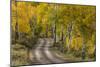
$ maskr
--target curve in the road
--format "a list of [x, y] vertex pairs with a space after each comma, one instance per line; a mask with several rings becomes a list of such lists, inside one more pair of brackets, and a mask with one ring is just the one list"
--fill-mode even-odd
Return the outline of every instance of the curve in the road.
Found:
[[36, 45], [38, 45], [37, 48], [36, 47], [34, 54], [35, 52], [35, 57], [37, 61], [37, 64], [44, 64], [57, 63], [62, 63], [66, 61], [64, 60], [63, 60], [59, 57], [58, 57], [55, 55], [54, 54], [49, 48], [52, 44], [54, 42], [51, 40], [46, 38], [44, 39], [39, 39], [39, 44]]
[[41, 42], [38, 44], [38, 46], [35, 51], [35, 57], [38, 62], [36, 63], [41, 64], [45, 64], [50, 63], [49, 60], [46, 59], [43, 52], [44, 52], [44, 51], [43, 47], [45, 43], [43, 39], [38, 40]]
[[51, 59], [52, 63], [61, 63], [66, 61], [62, 60], [55, 55], [54, 54], [53, 52], [49, 50], [50, 44], [51, 46], [51, 41], [47, 39], [46, 42], [46, 44], [45, 49], [47, 50], [44, 50], [46, 55], [49, 59], [50, 61]]

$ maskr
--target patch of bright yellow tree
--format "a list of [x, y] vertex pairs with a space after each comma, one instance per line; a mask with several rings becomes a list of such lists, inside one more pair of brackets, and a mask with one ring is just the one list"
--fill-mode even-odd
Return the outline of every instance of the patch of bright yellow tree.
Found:
[[[96, 8], [95, 6], [91, 6], [73, 5], [59, 4], [49, 3], [45, 3], [27, 2], [16, 2], [15, 5], [13, 1], [12, 6], [12, 28], [13, 32], [17, 32], [15, 36], [18, 36], [20, 38], [21, 35], [18, 33], [23, 33], [27, 35], [28, 38], [32, 38], [32, 36], [34, 41], [34, 37], [37, 38], [50, 38], [54, 39], [54, 43], [53, 47], [57, 47], [62, 53], [71, 53], [75, 56], [78, 57], [82, 57], [82, 59], [85, 59], [85, 57], [91, 58], [95, 58], [95, 54], [96, 36]], [[28, 45], [30, 45], [29, 43]]]

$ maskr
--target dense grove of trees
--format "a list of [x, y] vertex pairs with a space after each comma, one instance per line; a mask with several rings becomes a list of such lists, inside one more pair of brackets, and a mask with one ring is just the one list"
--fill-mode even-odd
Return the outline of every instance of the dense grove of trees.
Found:
[[[35, 44], [29, 44], [31, 43], [35, 40], [39, 38], [50, 38], [54, 39], [54, 43], [53, 47], [57, 47], [56, 48], [63, 53], [71, 53], [75, 56], [78, 57], [82, 57], [82, 59], [85, 59], [85, 57], [91, 58], [95, 58], [95, 54], [96, 36], [96, 7], [94, 6], [88, 6], [76, 5], [58, 4], [44, 3], [26, 2], [16, 2], [15, 5], [13, 1], [12, 8], [12, 30], [14, 34], [14, 36], [13, 36], [15, 39], [20, 41], [23, 40], [23, 36], [25, 40], [25, 36], [26, 38], [26, 42], [29, 43], [25, 46], [30, 48]], [[13, 40], [16, 42], [18, 41]], [[32, 39], [32, 42], [31, 41]]]

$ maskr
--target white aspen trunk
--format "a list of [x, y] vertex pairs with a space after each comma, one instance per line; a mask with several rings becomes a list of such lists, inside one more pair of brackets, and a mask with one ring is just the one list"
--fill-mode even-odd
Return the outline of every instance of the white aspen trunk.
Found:
[[70, 47], [72, 40], [72, 34], [71, 36], [73, 26], [73, 22], [71, 22], [68, 27], [68, 35], [69, 41], [67, 45], [68, 51], [69, 53], [70, 51]]

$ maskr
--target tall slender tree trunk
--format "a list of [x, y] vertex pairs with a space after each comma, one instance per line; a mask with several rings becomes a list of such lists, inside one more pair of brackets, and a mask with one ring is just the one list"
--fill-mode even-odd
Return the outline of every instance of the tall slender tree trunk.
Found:
[[48, 36], [48, 24], [46, 24], [46, 39]]
[[56, 23], [55, 21], [55, 25], [54, 29], [55, 27], [54, 32], [54, 40], [56, 44]]
[[30, 18], [30, 25], [32, 36], [33, 38], [35, 35], [36, 23], [37, 21], [36, 22], [36, 17], [34, 15], [31, 20]]
[[59, 5], [55, 4], [55, 13], [56, 11], [55, 17], [56, 17], [54, 25], [54, 30], [55, 34], [54, 37], [55, 35], [54, 39], [55, 43], [56, 43], [56, 28], [57, 16], [57, 10], [58, 6]]
[[15, 30], [15, 40], [18, 40], [19, 35], [18, 34], [18, 23], [16, 21]]
[[53, 26], [52, 33], [54, 42], [54, 46], [55, 46], [56, 40], [56, 25], [54, 21]]
[[70, 32], [69, 34], [69, 39], [68, 48], [68, 52], [70, 52], [70, 47], [72, 39]]
[[63, 43], [63, 32], [62, 30], [61, 40]]
[[51, 33], [51, 37], [53, 40], [54, 35], [53, 37], [53, 26], [52, 24]]
[[63, 29], [64, 29], [62, 24], [61, 29], [61, 40], [62, 42], [64, 38], [63, 35]]
[[62, 29], [62, 31], [61, 42], [62, 48], [61, 46], [62, 50], [63, 54], [64, 52], [64, 47], [63, 49], [64, 45], [64, 34]]
[[85, 57], [85, 46], [86, 42], [83, 36], [83, 40], [82, 49], [82, 58], [84, 61]]
[[54, 14], [55, 19], [53, 23], [53, 33], [54, 45], [52, 46], [55, 46], [56, 42], [56, 28], [57, 16], [57, 4], [54, 4], [55, 8], [54, 7], [55, 16]]
[[72, 26], [73, 28], [72, 22], [71, 22], [68, 27], [68, 37], [69, 41], [67, 45], [68, 52], [70, 52], [70, 47], [72, 39], [72, 34], [71, 36], [72, 30]]
[[35, 36], [36, 24], [37, 26], [36, 22], [37, 24], [37, 20], [36, 16], [33, 16], [33, 21], [34, 19], [32, 28], [33, 30], [32, 29], [33, 37]]
[[[16, 19], [15, 31], [15, 41], [19, 42], [18, 41], [19, 37], [18, 30], [18, 19]], [[14, 12], [16, 12], [16, 18], [18, 18], [17, 14], [17, 10]], [[16, 9], [17, 9], [17, 3], [15, 1]]]

